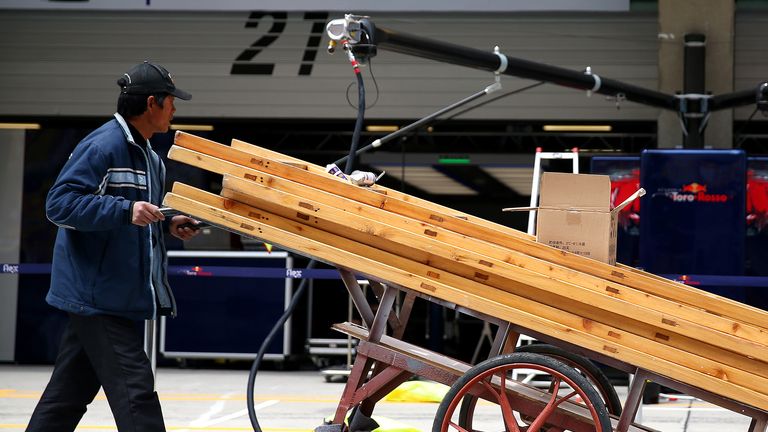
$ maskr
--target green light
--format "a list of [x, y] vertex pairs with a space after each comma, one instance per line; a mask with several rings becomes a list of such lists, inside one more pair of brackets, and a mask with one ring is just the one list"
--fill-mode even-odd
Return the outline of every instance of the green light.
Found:
[[438, 163], [442, 164], [451, 165], [466, 165], [471, 163], [471, 162], [470, 158], [460, 158], [456, 157], [458, 158], [440, 158], [438, 159]]

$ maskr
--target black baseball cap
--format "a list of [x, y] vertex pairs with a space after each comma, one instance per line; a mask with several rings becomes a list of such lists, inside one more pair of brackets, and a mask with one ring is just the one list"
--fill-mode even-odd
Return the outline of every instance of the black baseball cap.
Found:
[[133, 67], [120, 78], [118, 82], [122, 89], [122, 93], [129, 94], [148, 95], [160, 93], [167, 93], [183, 100], [190, 100], [193, 95], [176, 87], [174, 82], [169, 72], [161, 66], [145, 61]]

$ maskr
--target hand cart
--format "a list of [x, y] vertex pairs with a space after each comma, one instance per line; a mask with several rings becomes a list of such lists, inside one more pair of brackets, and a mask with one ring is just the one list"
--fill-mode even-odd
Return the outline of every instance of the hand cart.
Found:
[[[510, 431], [651, 431], [633, 422], [646, 380], [651, 380], [753, 418], [749, 431], [765, 431], [768, 420], [768, 313], [621, 265], [612, 266], [537, 243], [527, 234], [385, 188], [356, 186], [329, 175], [320, 167], [236, 140], [229, 146], [178, 132], [169, 158], [225, 175], [220, 196], [177, 183], [164, 204], [224, 229], [263, 240], [337, 266], [365, 326], [341, 323], [333, 328], [359, 339], [356, 359], [332, 423], [318, 428], [345, 430], [344, 418], [351, 409], [350, 431], [372, 414], [376, 403], [398, 385], [416, 375], [452, 386], [438, 409], [433, 431], [487, 430], [486, 421]], [[401, 339], [416, 297], [486, 320], [497, 328], [490, 358], [474, 366], [408, 343]], [[590, 368], [586, 357], [635, 375], [624, 409], [617, 405], [614, 390]], [[543, 388], [510, 379], [516, 369], [536, 370], [550, 377]], [[551, 345], [536, 352], [512, 352], [521, 332]], [[356, 278], [366, 278], [378, 296], [377, 304], [368, 304]], [[391, 313], [397, 296], [404, 296], [399, 314]], [[497, 406], [489, 421], [486, 400]]]

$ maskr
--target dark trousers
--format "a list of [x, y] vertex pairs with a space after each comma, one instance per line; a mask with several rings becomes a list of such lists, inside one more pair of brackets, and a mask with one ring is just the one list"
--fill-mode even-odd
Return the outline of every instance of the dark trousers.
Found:
[[101, 387], [103, 387], [119, 432], [148, 432], [165, 431], [160, 403], [154, 388], [154, 379], [149, 361], [143, 349], [143, 341], [134, 321], [113, 316], [81, 316], [69, 313], [69, 322], [64, 333], [52, 376], [30, 420], [27, 431], [65, 432], [74, 431], [77, 425]]

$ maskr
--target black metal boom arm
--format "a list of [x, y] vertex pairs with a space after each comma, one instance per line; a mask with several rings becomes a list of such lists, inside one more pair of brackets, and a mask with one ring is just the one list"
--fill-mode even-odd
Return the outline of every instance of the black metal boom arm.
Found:
[[589, 71], [577, 71], [507, 56], [497, 51], [490, 52], [435, 40], [378, 27], [366, 17], [346, 15], [344, 19], [333, 20], [327, 24], [327, 32], [333, 41], [346, 40], [357, 57], [373, 56], [378, 48], [395, 52], [517, 77], [547, 82], [567, 87], [576, 88], [623, 99], [646, 105], [681, 112], [684, 116], [695, 112], [700, 115], [712, 111], [757, 103], [760, 109], [768, 109], [768, 84], [762, 83], [755, 89], [714, 96], [708, 95], [672, 95], [600, 76]]
[[371, 42], [381, 49], [479, 69], [527, 79], [549, 82], [567, 87], [586, 90], [610, 96], [619, 96], [631, 101], [666, 109], [676, 109], [676, 101], [674, 96], [609, 79], [587, 72], [580, 72], [545, 64], [507, 56], [500, 53], [489, 52], [444, 42], [432, 40], [379, 27], [372, 27], [373, 38]]

